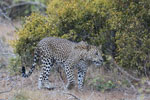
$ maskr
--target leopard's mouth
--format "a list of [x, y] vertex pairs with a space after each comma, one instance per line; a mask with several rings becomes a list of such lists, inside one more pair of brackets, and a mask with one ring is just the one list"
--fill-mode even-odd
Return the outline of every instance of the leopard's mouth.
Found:
[[93, 63], [97, 66], [103, 65], [102, 64], [102, 62], [100, 61], [93, 61]]

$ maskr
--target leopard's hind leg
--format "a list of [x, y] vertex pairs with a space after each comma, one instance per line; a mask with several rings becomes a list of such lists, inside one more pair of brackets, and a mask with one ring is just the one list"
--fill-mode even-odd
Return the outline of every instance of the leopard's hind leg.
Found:
[[52, 87], [48, 79], [50, 74], [50, 72], [53, 67], [54, 63], [54, 59], [50, 59], [44, 58], [40, 61], [42, 61], [42, 64], [43, 68], [39, 78], [38, 84], [38, 88], [41, 89], [41, 88], [52, 89], [55, 87], [53, 85]]

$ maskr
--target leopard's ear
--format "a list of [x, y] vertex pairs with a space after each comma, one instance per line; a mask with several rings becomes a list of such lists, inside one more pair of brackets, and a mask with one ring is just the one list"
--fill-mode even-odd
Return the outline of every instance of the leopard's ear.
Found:
[[86, 49], [88, 52], [90, 48], [90, 46], [87, 42], [81, 41], [82, 42], [77, 43], [75, 47], [75, 49], [79, 49], [82, 50]]
[[102, 49], [102, 45], [99, 45], [98, 48], [100, 51]]

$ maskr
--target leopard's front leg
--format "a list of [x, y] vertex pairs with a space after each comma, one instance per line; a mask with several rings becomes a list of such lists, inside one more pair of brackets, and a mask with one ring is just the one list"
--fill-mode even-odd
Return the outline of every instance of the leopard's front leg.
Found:
[[75, 86], [75, 82], [73, 70], [72, 65], [72, 61], [68, 60], [69, 61], [66, 61], [64, 65], [65, 69], [65, 71], [67, 78], [67, 82], [68, 80], [66, 87], [66, 88], [70, 90], [71, 89]]
[[80, 61], [78, 64], [78, 68], [77, 66], [78, 70], [78, 89], [80, 90], [84, 89], [83, 88], [85, 77], [87, 70], [87, 63], [84, 61]]

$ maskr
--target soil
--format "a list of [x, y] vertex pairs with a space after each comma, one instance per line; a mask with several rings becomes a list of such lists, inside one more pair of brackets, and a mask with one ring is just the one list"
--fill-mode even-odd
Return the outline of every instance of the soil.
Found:
[[[52, 80], [52, 83], [54, 83], [56, 87], [54, 90], [50, 90], [44, 89], [39, 90], [37, 87], [38, 73], [39, 72], [35, 72], [31, 77], [27, 78], [26, 79], [21, 77], [21, 75], [11, 76], [9, 76], [8, 72], [5, 72], [1, 70], [0, 75], [0, 100], [19, 100], [13, 98], [17, 98], [16, 95], [22, 95], [32, 100], [150, 100], [144, 93], [144, 95], [142, 94], [140, 95], [130, 91], [125, 90], [125, 91], [114, 90], [114, 91], [103, 92], [92, 90], [85, 89], [82, 91], [77, 91], [79, 90], [75, 87], [74, 89], [70, 90], [66, 90], [63, 88], [64, 86], [62, 82], [57, 77], [56, 80]], [[56, 75], [52, 76], [53, 77]], [[143, 99], [140, 99], [141, 98]]]

